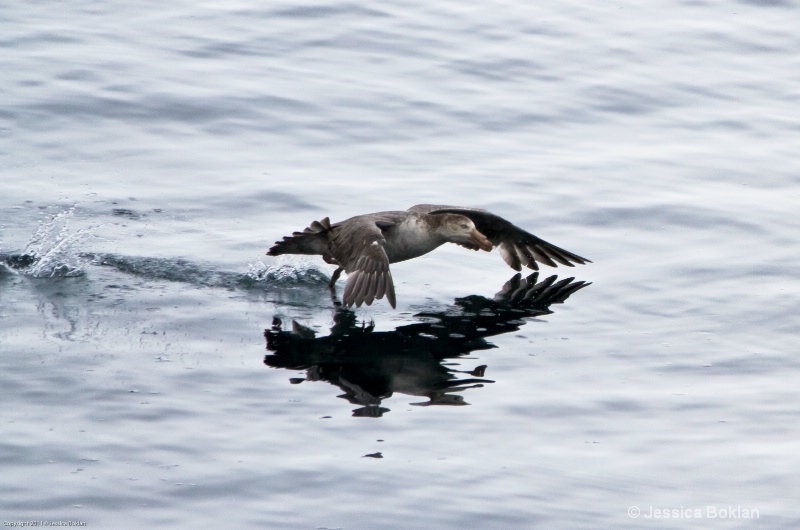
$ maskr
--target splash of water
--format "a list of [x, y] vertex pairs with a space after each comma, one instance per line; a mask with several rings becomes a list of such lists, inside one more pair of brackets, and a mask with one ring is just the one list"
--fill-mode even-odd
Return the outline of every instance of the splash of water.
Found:
[[88, 261], [81, 253], [82, 248], [87, 240], [94, 237], [93, 233], [96, 227], [88, 227], [71, 232], [69, 225], [76, 207], [72, 207], [42, 222], [28, 243], [21, 255], [31, 261], [27, 267], [21, 269], [23, 273], [36, 278], [67, 277], [79, 276], [83, 274]]
[[302, 285], [328, 283], [329, 277], [314, 264], [301, 258], [291, 257], [279, 257], [276, 264], [269, 266], [260, 261], [249, 264], [249, 271], [244, 274], [242, 279], [243, 283], [252, 283], [253, 285], [264, 284], [293, 285]]

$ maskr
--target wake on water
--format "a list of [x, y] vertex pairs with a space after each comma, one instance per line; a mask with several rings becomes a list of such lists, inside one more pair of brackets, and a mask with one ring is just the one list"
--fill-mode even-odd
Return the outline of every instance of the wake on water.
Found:
[[211, 266], [191, 262], [184, 259], [168, 259], [92, 253], [85, 250], [89, 241], [98, 237], [94, 234], [102, 224], [76, 230], [70, 229], [70, 222], [76, 209], [72, 207], [42, 222], [22, 252], [0, 253], [0, 273], [19, 274], [34, 278], [76, 277], [85, 275], [91, 266], [111, 267], [121, 272], [146, 279], [186, 283], [204, 287], [235, 289], [262, 289], [273, 287], [312, 286], [327, 284], [329, 277], [310, 263], [300, 258], [279, 259], [278, 263], [268, 266], [261, 262], [250, 264], [246, 273], [218, 270]]

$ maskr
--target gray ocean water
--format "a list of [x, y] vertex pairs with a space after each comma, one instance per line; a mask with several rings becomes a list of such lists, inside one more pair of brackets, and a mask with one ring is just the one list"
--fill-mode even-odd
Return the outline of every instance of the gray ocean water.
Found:
[[[0, 16], [0, 266], [0, 515], [5, 525], [35, 521], [84, 523], [87, 528], [463, 529], [468, 528], [797, 528], [800, 524], [800, 267], [800, 111], [800, 4], [795, 0], [511, 3], [507, 2], [120, 2], [10, 2]], [[326, 285], [333, 268], [315, 257], [265, 257], [271, 243], [328, 215], [334, 221], [370, 211], [403, 209], [424, 202], [484, 207], [594, 263], [574, 268], [544, 269], [531, 283], [551, 281], [584, 287], [563, 298], [510, 309], [493, 298], [515, 274], [499, 257], [450, 245], [420, 259], [393, 265], [399, 308], [380, 301], [351, 313], [336, 309]]]

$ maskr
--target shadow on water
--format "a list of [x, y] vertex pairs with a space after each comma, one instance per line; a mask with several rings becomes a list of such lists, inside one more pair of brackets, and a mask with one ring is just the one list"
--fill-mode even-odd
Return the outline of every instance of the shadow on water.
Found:
[[494, 381], [484, 378], [486, 365], [467, 371], [455, 370], [447, 360], [460, 358], [474, 351], [495, 348], [486, 338], [516, 331], [526, 323], [526, 318], [551, 314], [550, 305], [564, 302], [571, 294], [591, 284], [569, 278], [559, 281], [554, 275], [538, 283], [538, 272], [523, 279], [518, 273], [491, 299], [475, 295], [456, 299], [453, 305], [442, 311], [420, 313], [414, 316], [422, 321], [399, 327], [393, 331], [374, 332], [374, 324], [358, 323], [354, 312], [343, 308], [337, 310], [330, 335], [318, 338], [313, 330], [292, 321], [292, 331], [283, 330], [281, 320], [275, 318], [271, 329], [264, 330], [268, 348], [272, 353], [265, 356], [264, 363], [270, 367], [306, 371], [306, 378], [290, 378], [291, 382], [297, 384], [307, 381], [325, 381], [345, 391], [340, 397], [360, 407], [353, 411], [354, 416], [378, 418], [390, 410], [380, 405], [395, 392], [427, 398], [425, 402], [411, 403], [417, 406], [468, 404], [460, 393], [468, 388], [479, 388]]

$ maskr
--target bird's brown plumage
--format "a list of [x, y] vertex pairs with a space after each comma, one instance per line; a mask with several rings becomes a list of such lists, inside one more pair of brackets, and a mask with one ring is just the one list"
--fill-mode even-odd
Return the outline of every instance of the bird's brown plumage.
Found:
[[507, 264], [518, 271], [524, 266], [538, 271], [538, 261], [550, 266], [584, 264], [591, 261], [551, 244], [496, 215], [482, 209], [421, 204], [404, 211], [391, 211], [360, 215], [332, 225], [328, 218], [313, 223], [302, 232], [295, 232], [277, 243], [268, 251], [268, 255], [295, 254], [319, 254], [328, 263], [338, 265], [334, 280], [343, 269], [348, 275], [342, 302], [347, 306], [371, 305], [374, 300], [386, 297], [392, 307], [396, 307], [395, 291], [389, 264], [424, 255], [447, 241], [475, 250], [497, 247]]

